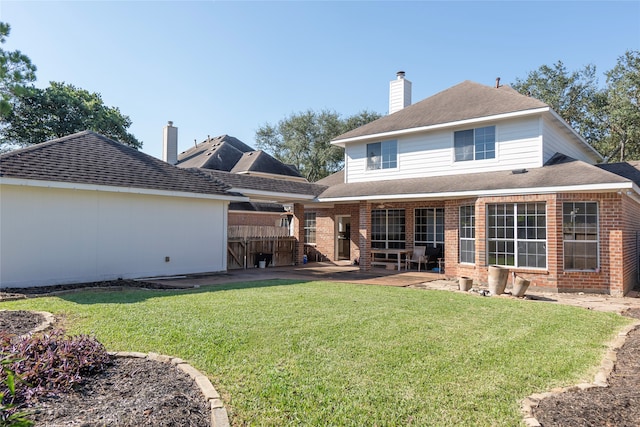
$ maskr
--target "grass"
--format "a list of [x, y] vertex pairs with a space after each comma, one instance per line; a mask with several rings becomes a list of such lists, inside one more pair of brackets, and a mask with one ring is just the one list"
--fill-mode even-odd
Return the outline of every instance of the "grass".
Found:
[[592, 379], [609, 341], [627, 320], [617, 315], [552, 304], [497, 298], [485, 298], [450, 292], [318, 282], [268, 281], [177, 292], [138, 290], [115, 292], [93, 291], [2, 303], [0, 308], [46, 310], [66, 317], [69, 334], [92, 333], [111, 350], [151, 351], [183, 358], [208, 375], [215, 387], [222, 393], [234, 425], [277, 426], [396, 426], [403, 425], [436, 426], [512, 426], [521, 424], [519, 401], [529, 394]]

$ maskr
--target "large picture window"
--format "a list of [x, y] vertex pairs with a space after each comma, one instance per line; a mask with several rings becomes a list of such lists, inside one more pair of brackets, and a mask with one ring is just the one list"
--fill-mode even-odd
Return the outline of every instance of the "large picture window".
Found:
[[367, 170], [395, 168], [397, 167], [397, 140], [390, 140], [376, 143], [367, 144]]
[[461, 206], [459, 210], [459, 257], [460, 263], [475, 263], [475, 208], [472, 204], [471, 206]]
[[405, 209], [377, 209], [372, 211], [371, 216], [371, 244], [372, 248], [381, 249], [404, 249], [406, 237], [405, 224]]
[[479, 128], [454, 132], [455, 162], [462, 161], [490, 159], [495, 158], [495, 126], [490, 126]]
[[305, 239], [305, 243], [316, 244], [316, 213], [314, 212], [304, 213], [304, 223]]
[[489, 264], [519, 267], [540, 268], [546, 268], [546, 203], [504, 203], [487, 205], [487, 252]]
[[599, 227], [598, 220], [598, 204], [595, 202], [565, 202], [563, 205], [563, 232], [564, 270], [596, 270], [598, 267], [599, 242], [598, 231]]
[[419, 208], [414, 211], [415, 224], [414, 225], [414, 243], [425, 246], [430, 245], [434, 247], [439, 244], [444, 245], [444, 208]]

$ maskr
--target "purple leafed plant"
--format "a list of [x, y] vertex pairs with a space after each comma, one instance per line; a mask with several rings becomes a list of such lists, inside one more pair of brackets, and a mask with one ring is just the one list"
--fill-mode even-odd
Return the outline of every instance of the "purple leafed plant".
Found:
[[6, 397], [11, 396], [5, 382], [11, 371], [16, 376], [14, 403], [28, 402], [34, 400], [39, 396], [51, 395], [70, 390], [82, 382], [84, 377], [103, 371], [112, 361], [103, 345], [94, 338], [84, 335], [66, 337], [62, 331], [56, 330], [46, 334], [15, 339], [15, 336], [0, 332], [0, 353], [11, 357], [12, 363], [6, 365], [8, 369], [3, 366], [0, 372], [0, 392]]

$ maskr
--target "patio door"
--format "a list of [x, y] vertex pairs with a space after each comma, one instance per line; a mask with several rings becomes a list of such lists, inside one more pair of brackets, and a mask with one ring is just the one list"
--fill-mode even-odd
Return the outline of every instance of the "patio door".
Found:
[[336, 216], [336, 230], [335, 234], [336, 238], [336, 248], [337, 260], [350, 260], [350, 216], [344, 215]]

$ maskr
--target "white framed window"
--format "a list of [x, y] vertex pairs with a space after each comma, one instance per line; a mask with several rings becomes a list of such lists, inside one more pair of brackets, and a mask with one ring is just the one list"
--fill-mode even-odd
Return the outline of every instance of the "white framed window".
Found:
[[444, 208], [416, 208], [414, 211], [414, 244], [418, 244], [424, 246], [430, 245], [434, 247], [439, 244], [444, 245]]
[[316, 244], [316, 212], [305, 212], [304, 217], [304, 225], [305, 239], [305, 243], [312, 244]]
[[371, 211], [371, 244], [372, 248], [381, 249], [404, 249], [406, 240], [405, 213], [405, 209], [376, 209]]
[[491, 204], [487, 205], [487, 257], [489, 265], [498, 265], [534, 268], [546, 268], [547, 255], [546, 250], [546, 204], [541, 201], [536, 203], [511, 203]]
[[385, 141], [367, 144], [367, 170], [385, 169], [396, 168], [397, 166], [397, 140], [388, 140], [390, 141]]
[[495, 158], [495, 126], [484, 127], [454, 132], [455, 162], [464, 161], [490, 159]]
[[563, 205], [563, 234], [564, 270], [581, 270], [594, 271], [598, 269], [599, 263], [599, 229], [598, 206], [598, 202], [565, 202]]
[[466, 263], [475, 264], [475, 205], [470, 205], [468, 206], [460, 206], [459, 211], [459, 263]]

